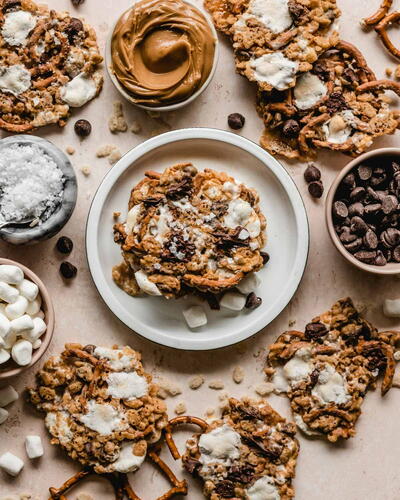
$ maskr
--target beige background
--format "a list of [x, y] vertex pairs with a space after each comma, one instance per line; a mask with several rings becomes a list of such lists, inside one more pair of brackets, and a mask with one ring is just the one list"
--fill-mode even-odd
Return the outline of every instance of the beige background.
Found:
[[[155, 345], [137, 336], [121, 324], [104, 305], [92, 284], [85, 257], [84, 231], [88, 209], [97, 187], [110, 167], [107, 161], [96, 159], [95, 152], [99, 146], [108, 143], [117, 145], [123, 153], [154, 134], [168, 129], [125, 102], [125, 114], [140, 121], [144, 130], [138, 137], [129, 132], [112, 137], [107, 126], [107, 120], [117, 94], [106, 76], [105, 87], [100, 97], [73, 116], [89, 119], [93, 125], [93, 134], [81, 143], [73, 133], [73, 118], [64, 130], [50, 129], [39, 133], [63, 149], [72, 144], [77, 152], [72, 158], [79, 181], [79, 200], [72, 218], [62, 233], [73, 238], [75, 247], [70, 259], [79, 269], [77, 278], [66, 286], [57, 272], [61, 258], [54, 250], [55, 239], [30, 248], [14, 248], [0, 243], [0, 255], [17, 260], [32, 268], [45, 282], [53, 296], [56, 313], [56, 331], [47, 355], [58, 353], [66, 341], [103, 344], [126, 343], [142, 351], [147, 369], [178, 383], [182, 387], [183, 395], [167, 400], [171, 417], [176, 403], [185, 400], [189, 413], [202, 416], [207, 408], [218, 406], [220, 393], [204, 387], [198, 392], [189, 391], [187, 383], [192, 374], [203, 373], [208, 381], [219, 378], [225, 381], [227, 391], [236, 396], [253, 393], [254, 386], [263, 380], [264, 348], [295, 319], [298, 328], [342, 296], [351, 295], [356, 302], [366, 306], [367, 316], [380, 327], [399, 327], [399, 323], [383, 318], [381, 311], [383, 298], [400, 297], [400, 281], [395, 278], [379, 278], [355, 270], [342, 260], [329, 240], [324, 221], [323, 200], [315, 201], [309, 197], [302, 175], [304, 168], [301, 164], [287, 166], [304, 197], [310, 219], [312, 244], [306, 273], [298, 292], [280, 317], [255, 337], [237, 346], [218, 351], [201, 353], [179, 352]], [[295, 483], [297, 500], [392, 500], [400, 498], [399, 456], [400, 438], [398, 428], [400, 409], [400, 391], [394, 388], [382, 401], [378, 392], [368, 395], [357, 429], [357, 436], [348, 442], [334, 446], [319, 442], [312, 442], [300, 436], [301, 450]], [[59, 485], [79, 468], [49, 444], [41, 419], [21, 400], [10, 407], [10, 418], [0, 429], [0, 454], [10, 450], [25, 460], [25, 469], [16, 480], [0, 472], [0, 494], [30, 492], [41, 500], [47, 498], [48, 487]], [[165, 118], [172, 128], [204, 126], [226, 129], [226, 116], [232, 112], [242, 112], [246, 117], [246, 125], [241, 133], [256, 142], [263, 127], [254, 110], [254, 88], [234, 72], [231, 50], [221, 37], [221, 55], [218, 70], [209, 88], [193, 105]], [[360, 18], [376, 9], [381, 0], [338, 0], [343, 12], [341, 23], [342, 37], [358, 45], [379, 77], [384, 77], [386, 67], [396, 68], [396, 61], [387, 55], [374, 33], [364, 33], [359, 26]], [[102, 49], [112, 21], [121, 12], [130, 6], [130, 0], [88, 0], [76, 11], [68, 0], [52, 0], [51, 8], [70, 9], [76, 15], [81, 15], [96, 28]], [[137, 492], [145, 500], [153, 500], [167, 488], [152, 467], [146, 465], [132, 480]], [[323, 154], [318, 162], [323, 172], [324, 185], [327, 189], [340, 168], [348, 162], [348, 158], [335, 154]], [[31, 433], [44, 435], [45, 456], [37, 462], [30, 461], [25, 455], [24, 436]], [[92, 493], [96, 500], [110, 498], [110, 491], [104, 482], [89, 481], [78, 490]], [[20, 393], [33, 381], [33, 369], [12, 382]], [[239, 364], [245, 368], [246, 376], [242, 385], [234, 385], [231, 375], [233, 368]], [[273, 406], [289, 416], [287, 402], [282, 398], [270, 397]], [[191, 480], [189, 498], [195, 500], [203, 498], [198, 485]], [[399, 144], [398, 136], [379, 140], [374, 147]], [[88, 178], [79, 170], [87, 164], [92, 168]], [[76, 498], [77, 488], [69, 497]], [[175, 471], [179, 471], [179, 464], [174, 464]]]

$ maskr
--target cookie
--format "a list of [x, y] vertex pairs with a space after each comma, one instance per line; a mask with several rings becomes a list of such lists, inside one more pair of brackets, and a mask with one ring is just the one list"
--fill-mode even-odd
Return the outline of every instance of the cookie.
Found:
[[361, 413], [361, 406], [368, 390], [375, 387], [380, 372], [384, 375], [381, 388], [382, 396], [391, 388], [395, 365], [390, 332], [379, 334], [376, 329], [358, 313], [349, 297], [335, 303], [329, 311], [315, 318], [305, 328], [305, 332], [289, 331], [282, 334], [269, 348], [266, 373], [275, 386], [275, 392], [286, 394], [289, 399], [297, 426], [307, 435], [325, 438], [332, 442], [342, 438], [346, 439], [355, 435], [355, 425]]
[[354, 156], [361, 154], [369, 147], [377, 137], [395, 132], [399, 124], [398, 113], [391, 110], [384, 90], [389, 89], [400, 95], [400, 85], [396, 82], [378, 81], [359, 50], [349, 43], [342, 41], [334, 48], [328, 51], [315, 63], [312, 69], [299, 77], [294, 88], [283, 92], [269, 93], [258, 91], [257, 109], [265, 124], [265, 130], [260, 141], [263, 148], [275, 155], [281, 155], [291, 159], [309, 160], [315, 158], [318, 149], [327, 149], [341, 152]]
[[3, 0], [0, 4], [0, 128], [12, 132], [24, 133], [49, 124], [65, 125], [71, 107], [80, 107], [98, 95], [102, 87], [103, 77], [97, 68], [102, 59], [98, 47], [94, 30], [79, 19], [71, 17], [67, 12], [56, 12], [43, 5], [38, 5], [29, 0]]
[[40, 411], [45, 414], [45, 424], [52, 437], [51, 443], [62, 447], [71, 458], [100, 474], [112, 472], [126, 473], [135, 471], [141, 466], [147, 454], [148, 445], [159, 441], [163, 429], [167, 422], [166, 408], [164, 403], [156, 397], [158, 389], [152, 382], [152, 377], [143, 370], [140, 354], [128, 347], [116, 348], [97, 347], [91, 345], [67, 344], [61, 355], [50, 358], [36, 376], [36, 386], [28, 390], [29, 400]]
[[261, 250], [265, 243], [266, 219], [260, 210], [258, 192], [239, 183], [227, 174], [209, 169], [200, 172], [190, 162], [167, 168], [163, 173], [147, 172], [145, 177], [131, 192], [127, 222], [114, 225], [114, 239], [121, 247], [125, 264], [114, 268], [113, 275], [116, 283], [133, 296], [138, 291], [152, 295], [163, 295], [168, 298], [196, 292], [217, 294], [236, 286], [251, 272], [260, 270], [263, 265]]
[[182, 458], [184, 466], [188, 472], [202, 480], [204, 495], [212, 500], [263, 498], [286, 500], [295, 497], [292, 482], [295, 475], [296, 462], [299, 450], [299, 444], [295, 436], [295, 425], [286, 421], [264, 401], [256, 402], [248, 399], [238, 400], [231, 398], [224, 409], [221, 419], [214, 420], [204, 433], [194, 435], [187, 443], [187, 449]]
[[261, 90], [268, 91], [274, 89], [283, 90], [294, 86], [298, 75], [311, 69], [313, 64], [323, 52], [335, 45], [338, 41], [338, 33], [333, 23], [341, 16], [335, 0], [243, 0], [206, 0], [205, 5], [212, 15], [216, 28], [231, 37], [233, 46], [237, 71], [252, 81], [256, 82]]

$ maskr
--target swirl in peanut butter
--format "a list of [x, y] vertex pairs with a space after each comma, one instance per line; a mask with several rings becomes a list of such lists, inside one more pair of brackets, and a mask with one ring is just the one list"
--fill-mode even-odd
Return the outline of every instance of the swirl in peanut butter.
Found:
[[114, 73], [120, 83], [129, 93], [136, 103], [152, 106], [167, 105], [184, 101], [196, 92], [206, 81], [211, 72], [214, 60], [216, 40], [206, 19], [196, 8], [180, 0], [142, 0], [136, 4], [120, 18], [113, 33], [112, 42], [112, 65]]

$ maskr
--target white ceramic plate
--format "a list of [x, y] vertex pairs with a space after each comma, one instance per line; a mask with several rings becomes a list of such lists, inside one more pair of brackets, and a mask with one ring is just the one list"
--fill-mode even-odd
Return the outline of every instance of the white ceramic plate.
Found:
[[[254, 143], [238, 135], [215, 129], [199, 128], [174, 131], [163, 134], [144, 142], [127, 153], [106, 175], [95, 196], [89, 213], [86, 234], [87, 255], [91, 274], [98, 291], [108, 306], [117, 317], [130, 328], [146, 338], [163, 345], [186, 350], [204, 350], [224, 347], [241, 341], [258, 332], [277, 317], [292, 298], [301, 280], [307, 260], [309, 243], [309, 232], [307, 216], [300, 194], [286, 170], [271, 156]], [[267, 219], [267, 244], [265, 249], [270, 255], [270, 263], [259, 273], [262, 283], [256, 293], [264, 299], [262, 305], [254, 311], [246, 310], [237, 314], [227, 310], [210, 311], [206, 303], [208, 325], [195, 330], [189, 330], [181, 311], [199, 300], [192, 297], [169, 301], [162, 297], [131, 297], [115, 285], [111, 276], [112, 267], [121, 261], [119, 246], [113, 242], [113, 212], [121, 211], [120, 221], [125, 220], [130, 191], [143, 176], [146, 170], [163, 171], [166, 167], [189, 160], [199, 169], [210, 168], [227, 172], [250, 187], [255, 187], [260, 195], [262, 209]]]

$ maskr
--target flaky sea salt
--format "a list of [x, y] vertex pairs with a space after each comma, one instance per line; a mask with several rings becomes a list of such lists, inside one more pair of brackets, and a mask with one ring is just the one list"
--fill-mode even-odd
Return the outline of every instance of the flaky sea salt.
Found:
[[39, 224], [47, 219], [55, 210], [62, 200], [64, 185], [63, 173], [52, 158], [41, 148], [34, 144], [12, 144], [2, 149], [0, 159], [0, 221], [18, 221], [28, 218], [39, 218]]

